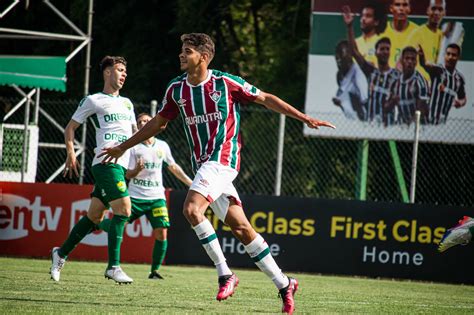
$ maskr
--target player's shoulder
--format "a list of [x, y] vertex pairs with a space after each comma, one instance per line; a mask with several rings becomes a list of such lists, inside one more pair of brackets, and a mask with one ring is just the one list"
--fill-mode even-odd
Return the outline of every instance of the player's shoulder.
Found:
[[167, 87], [169, 87], [177, 83], [184, 82], [182, 81], [186, 80], [186, 73], [183, 73], [175, 77], [168, 82]]
[[96, 104], [96, 103], [101, 101], [101, 99], [104, 99], [108, 96], [100, 92], [98, 93], [96, 93], [88, 95], [81, 99], [81, 100], [79, 103], [79, 107], [82, 107], [87, 104], [87, 105], [91, 105]]
[[242, 77], [226, 72], [218, 70], [214, 70], [213, 68], [212, 73], [212, 77], [216, 79], [223, 79], [227, 81], [238, 83], [238, 84], [242, 85], [246, 82], [245, 81]]
[[409, 21], [408, 23], [408, 27], [406, 29], [407, 31], [412, 32], [417, 30], [422, 26], [420, 26], [412, 21]]

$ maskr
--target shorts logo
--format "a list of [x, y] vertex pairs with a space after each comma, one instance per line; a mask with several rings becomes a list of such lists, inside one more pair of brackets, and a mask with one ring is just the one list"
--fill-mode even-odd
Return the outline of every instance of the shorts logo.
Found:
[[205, 179], [200, 179], [199, 182], [202, 186], [207, 187], [209, 186], [209, 182]]
[[216, 103], [220, 100], [221, 96], [221, 92], [219, 91], [214, 91], [209, 93], [210, 98]]
[[166, 207], [160, 207], [152, 209], [152, 213], [153, 217], [167, 217], [168, 215], [168, 211]]
[[118, 183], [116, 184], [119, 191], [121, 192], [125, 192], [127, 188], [126, 185], [127, 184], [123, 181], [118, 181], [120, 182], [116, 182]]

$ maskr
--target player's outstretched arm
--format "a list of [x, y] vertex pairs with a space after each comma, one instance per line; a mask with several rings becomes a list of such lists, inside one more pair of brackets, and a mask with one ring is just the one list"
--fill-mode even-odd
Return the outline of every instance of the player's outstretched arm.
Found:
[[367, 62], [360, 52], [359, 52], [355, 38], [353, 27], [353, 15], [349, 6], [346, 5], [342, 7], [342, 14], [345, 25], [346, 23], [348, 38], [349, 48], [354, 58], [361, 68], [364, 68]]
[[418, 52], [419, 62], [422, 67], [423, 67], [428, 74], [433, 75], [440, 71], [440, 68], [437, 66], [427, 63], [426, 60], [424, 51], [420, 44], [419, 46], [418, 44]]
[[120, 158], [126, 150], [161, 132], [165, 130], [169, 120], [158, 114], [144, 126], [136, 133], [130, 138], [126, 141], [117, 146], [109, 148], [104, 148], [102, 153], [97, 157], [103, 157], [102, 163], [109, 163], [113, 161], [115, 163], [117, 162], [118, 158]]
[[187, 186], [191, 186], [192, 182], [192, 181], [186, 174], [178, 164], [172, 164], [168, 166], [168, 169], [173, 175]]
[[301, 112], [289, 104], [272, 94], [261, 91], [257, 98], [255, 102], [264, 106], [276, 112], [280, 113], [298, 120], [306, 124], [310, 128], [315, 129], [319, 129], [319, 127], [327, 127], [335, 129], [336, 127], [329, 122], [325, 121], [318, 120], [307, 115]]
[[65, 129], [65, 140], [67, 155], [65, 166], [63, 173], [63, 177], [67, 177], [72, 178], [73, 173], [77, 176], [79, 176], [78, 170], [79, 166], [77, 162], [76, 156], [74, 148], [74, 143], [75, 131], [80, 125], [79, 123], [71, 119]]

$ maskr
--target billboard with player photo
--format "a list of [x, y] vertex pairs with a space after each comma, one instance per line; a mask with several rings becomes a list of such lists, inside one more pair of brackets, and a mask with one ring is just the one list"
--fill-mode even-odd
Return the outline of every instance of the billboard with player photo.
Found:
[[474, 12], [465, 9], [471, 6], [471, 0], [421, 0], [417, 1], [403, 0], [358, 0], [354, 1], [338, 0], [331, 1], [313, 0], [312, 9], [311, 34], [305, 107], [306, 113], [336, 125], [339, 129], [329, 131], [304, 128], [305, 135], [313, 135], [344, 138], [412, 141], [414, 137], [415, 110], [421, 111], [420, 141], [474, 144], [473, 126], [474, 122], [474, 35]]

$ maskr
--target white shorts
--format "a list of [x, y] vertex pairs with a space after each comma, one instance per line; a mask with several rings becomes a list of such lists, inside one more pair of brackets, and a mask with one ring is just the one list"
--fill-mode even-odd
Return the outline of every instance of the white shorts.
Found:
[[198, 170], [190, 187], [190, 189], [199, 193], [205, 197], [210, 202], [210, 206], [213, 211], [222, 222], [225, 220], [231, 199], [241, 207], [241, 202], [237, 192], [232, 182], [237, 177], [238, 173], [236, 170], [228, 166], [226, 166], [214, 161], [207, 161]]

